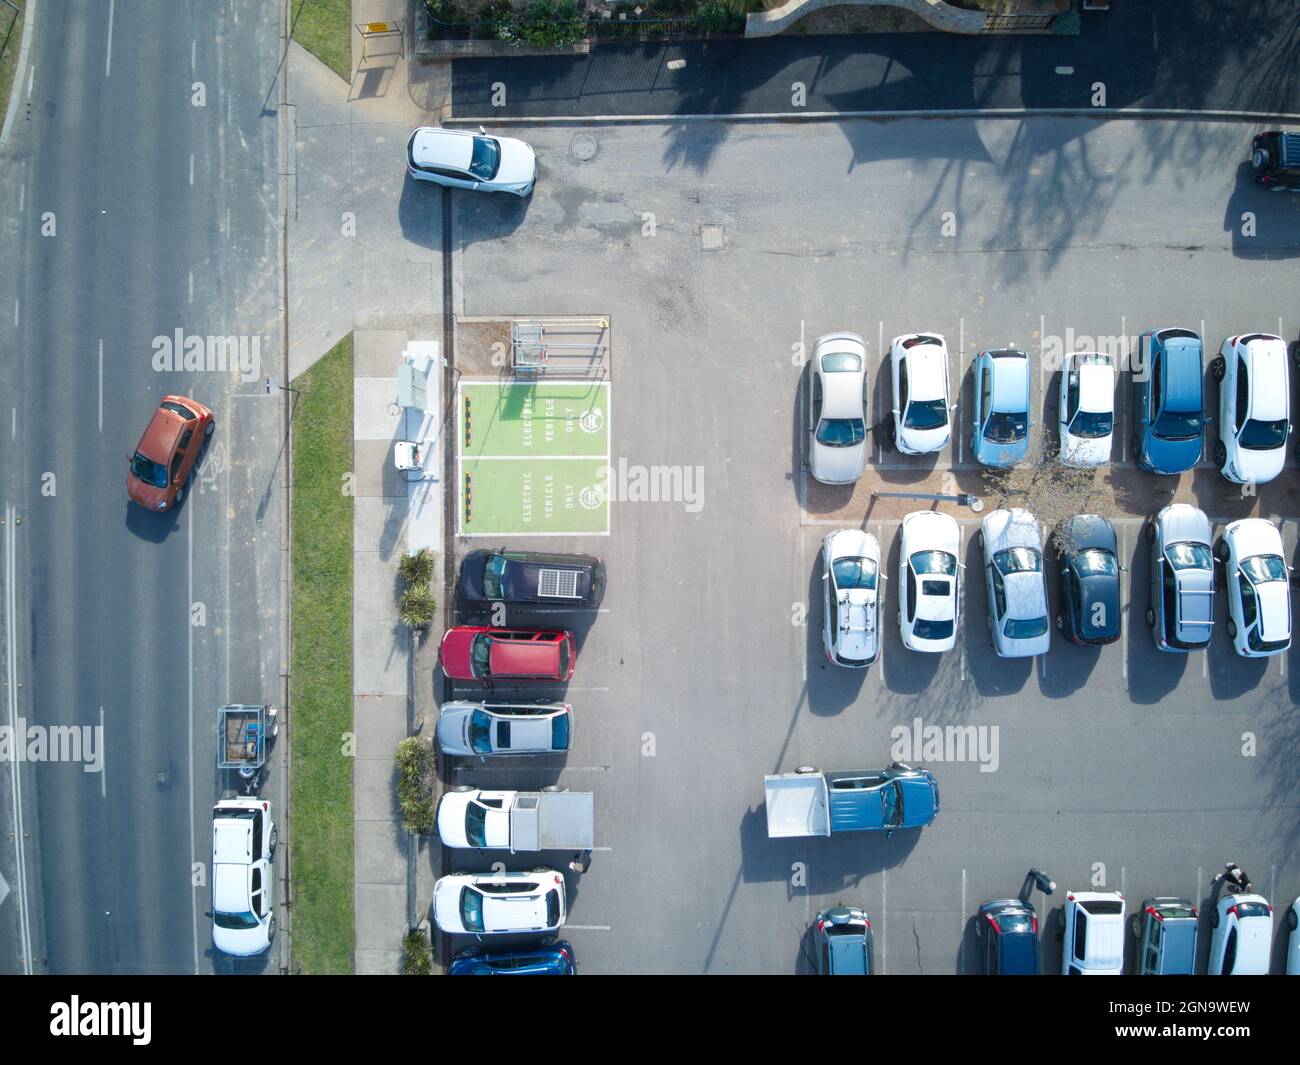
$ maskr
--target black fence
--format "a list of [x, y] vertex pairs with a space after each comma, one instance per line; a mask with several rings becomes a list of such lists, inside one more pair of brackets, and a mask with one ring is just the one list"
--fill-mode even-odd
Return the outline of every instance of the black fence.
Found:
[[981, 32], [1037, 32], [1050, 30], [1056, 15], [1022, 14], [990, 14]]
[[623, 40], [663, 40], [742, 35], [745, 24], [744, 16], [730, 16], [724, 20], [704, 20], [691, 16], [648, 18], [631, 18], [581, 16], [573, 20], [531, 20], [524, 18], [495, 21], [482, 20], [446, 22], [432, 17], [428, 19], [429, 39], [474, 40], [546, 44], [567, 43], [583, 39], [616, 41]]

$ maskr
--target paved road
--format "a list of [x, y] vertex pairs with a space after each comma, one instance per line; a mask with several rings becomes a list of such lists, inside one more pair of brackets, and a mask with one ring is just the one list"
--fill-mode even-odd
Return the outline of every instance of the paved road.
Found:
[[[1143, 621], [1148, 566], [1139, 544], [1139, 516], [1168, 500], [1169, 487], [1148, 476], [1135, 489], [1117, 440], [1104, 512], [1115, 518], [1129, 568], [1124, 640], [1097, 652], [1056, 643], [1040, 663], [1004, 663], [991, 652], [972, 516], [962, 513], [966, 585], [958, 649], [941, 657], [905, 652], [896, 633], [897, 577], [887, 583], [883, 661], [863, 674], [829, 667], [820, 647], [820, 540], [832, 527], [866, 525], [882, 542], [888, 574], [898, 574], [898, 517], [850, 492], [814, 494], [803, 485], [800, 344], [843, 328], [865, 335], [880, 403], [882, 337], [931, 328], [947, 335], [956, 382], [979, 347], [1017, 343], [1033, 354], [1176, 321], [1204, 329], [1211, 346], [1241, 328], [1298, 332], [1289, 265], [1300, 251], [1300, 198], [1269, 196], [1240, 171], [1251, 131], [1238, 123], [1030, 119], [612, 127], [595, 130], [597, 153], [584, 163], [569, 129], [530, 130], [542, 176], [529, 203], [458, 196], [457, 225], [466, 314], [609, 314], [613, 339], [611, 421], [614, 462], [700, 471], [703, 504], [615, 501], [609, 537], [546, 539], [546, 547], [601, 553], [611, 576], [601, 615], [577, 625], [581, 651], [567, 698], [575, 707], [575, 746], [563, 766], [459, 767], [450, 782], [502, 788], [554, 783], [596, 792], [598, 854], [573, 891], [568, 935], [584, 972], [793, 972], [807, 969], [805, 933], [817, 909], [842, 900], [867, 907], [877, 927], [877, 957], [890, 974], [970, 969], [970, 919], [980, 901], [1015, 893], [1029, 865], [1045, 867], [1065, 890], [1102, 882], [1137, 903], [1150, 894], [1178, 893], [1203, 902], [1223, 861], [1237, 858], [1281, 911], [1300, 891], [1294, 757], [1300, 648], [1264, 663], [1237, 660], [1225, 641], [1222, 592], [1214, 650], [1184, 659], [1155, 652]], [[940, 781], [944, 809], [936, 824], [911, 838], [768, 841], [765, 830], [762, 775], [809, 764], [828, 770], [877, 768], [891, 758], [891, 729], [924, 725], [982, 727], [998, 737], [997, 765], [927, 758]], [[1293, 457], [1283, 476], [1248, 499], [1217, 477], [1185, 477], [1180, 487], [1218, 520], [1247, 511], [1283, 517], [1289, 558], [1297, 550], [1297, 471]], [[924, 468], [874, 454], [863, 483], [900, 491], [950, 471], [963, 488], [982, 489], [955, 449]], [[702, 226], [723, 226], [723, 247], [707, 251]], [[1059, 944], [1044, 938], [1044, 967], [1060, 966]], [[1258, 237], [1238, 235], [1245, 211], [1256, 214]], [[1045, 417], [1050, 408], [1050, 376], [1036, 388]]]
[[[1105, 85], [1105, 106], [1300, 113], [1300, 64], [1297, 59], [1300, 12], [1290, 0], [1250, 0], [1227, 5], [1210, 0], [1151, 0], [1117, 5], [1112, 12], [1087, 14], [1080, 37], [968, 37], [937, 33], [833, 37], [787, 37], [661, 45], [600, 45], [587, 56], [463, 59], [454, 62], [453, 115], [514, 117], [763, 113], [1094, 107], [1094, 83]], [[492, 106], [491, 97], [498, 82], [506, 86], [505, 106]], [[792, 105], [793, 84], [807, 86], [803, 107]], [[669, 59], [686, 59], [686, 69], [674, 72], [664, 66]]]
[[[188, 972], [211, 969], [206, 886], [193, 887], [195, 862], [206, 876], [211, 803], [217, 796], [214, 708], [226, 701], [280, 701], [280, 403], [261, 388], [262, 373], [280, 374], [277, 304], [277, 7], [249, 0], [230, 3], [86, 2], [41, 6], [25, 100], [6, 159], [0, 162], [4, 207], [0, 389], [5, 503], [23, 523], [15, 526], [14, 634], [19, 691], [13, 711], [39, 726], [103, 724], [103, 769], [91, 774], [76, 763], [7, 767], [6, 805], [19, 793], [27, 836], [5, 862], [25, 861], [28, 914], [22, 923], [16, 895], [0, 905], [6, 943], [23, 945], [29, 927], [36, 972]], [[191, 393], [215, 409], [218, 428], [184, 505], [167, 517], [128, 508], [123, 489], [125, 460], [161, 395]], [[153, 365], [155, 336], [260, 336], [261, 365], [238, 372], [158, 372]], [[193, 107], [193, 83], [203, 82], [207, 106]], [[27, 963], [9, 952], [3, 967], [21, 971]]]

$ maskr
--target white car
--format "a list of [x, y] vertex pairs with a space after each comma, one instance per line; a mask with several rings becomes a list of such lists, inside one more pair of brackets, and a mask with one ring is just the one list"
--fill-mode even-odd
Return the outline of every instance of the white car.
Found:
[[994, 510], [982, 519], [980, 533], [989, 609], [989, 621], [997, 654], [1001, 657], [1031, 657], [1047, 653], [1050, 646], [1047, 589], [1043, 562], [1041, 532], [1033, 515], [1023, 508]]
[[1074, 352], [1067, 357], [1061, 376], [1059, 391], [1059, 430], [1061, 463], [1069, 467], [1088, 468], [1106, 465], [1110, 460], [1113, 436], [1116, 376], [1113, 359], [1109, 355], [1096, 352]]
[[1226, 338], [1217, 358], [1211, 362], [1211, 373], [1219, 383], [1219, 407], [1218, 440], [1215, 446], [1214, 460], [1224, 477], [1236, 483], [1265, 483], [1276, 477], [1283, 469], [1289, 430], [1289, 375], [1286, 345], [1279, 337], [1261, 333]]
[[1288, 908], [1284, 919], [1288, 932], [1286, 955], [1286, 975], [1300, 975], [1300, 898], [1297, 898]]
[[906, 334], [894, 338], [891, 344], [892, 409], [895, 444], [901, 453], [919, 455], [939, 452], [948, 444], [951, 433], [951, 413], [956, 406], [950, 401], [948, 355], [944, 337], [937, 334]]
[[924, 652], [941, 652], [955, 647], [957, 623], [960, 615], [960, 531], [954, 517], [934, 511], [921, 511], [908, 514], [902, 522], [900, 551], [899, 620], [902, 642], [908, 649]]
[[1062, 973], [1066, 975], [1124, 975], [1125, 900], [1119, 892], [1068, 892], [1058, 925], [1063, 934]]
[[415, 129], [409, 137], [407, 147], [407, 169], [412, 178], [454, 188], [492, 192], [504, 192], [525, 198], [532, 193], [537, 175], [537, 161], [534, 151], [528, 144], [512, 138], [488, 136], [481, 126], [478, 132], [428, 126]]
[[1238, 654], [1244, 657], [1266, 657], [1288, 651], [1291, 638], [1290, 570], [1284, 559], [1281, 533], [1273, 523], [1264, 519], [1250, 518], [1229, 523], [1215, 547], [1215, 556], [1224, 564], [1229, 608], [1228, 633]]
[[273, 859], [277, 841], [277, 831], [268, 801], [254, 798], [236, 798], [219, 801], [213, 808], [212, 902], [213, 944], [221, 952], [235, 956], [251, 956], [265, 952], [273, 940], [275, 928]]
[[1268, 975], [1272, 935], [1272, 908], [1264, 897], [1256, 894], [1232, 893], [1224, 892], [1209, 914], [1212, 930], [1207, 975]]
[[457, 757], [489, 757], [563, 752], [569, 749], [572, 741], [572, 707], [565, 703], [518, 704], [454, 701], [440, 706], [437, 733], [439, 748], [446, 755]]
[[820, 482], [833, 485], [854, 484], [863, 472], [867, 461], [868, 387], [865, 346], [860, 336], [849, 332], [821, 336], [814, 345], [810, 371], [811, 384], [808, 429], [810, 436], [809, 465], [812, 476]]
[[435, 923], [441, 930], [453, 934], [488, 935], [510, 933], [553, 933], [563, 925], [567, 916], [565, 882], [559, 873], [547, 868], [529, 872], [509, 872], [485, 874], [458, 873], [442, 877], [434, 885], [433, 914]]
[[832, 664], [856, 668], [866, 667], [876, 660], [880, 651], [879, 625], [882, 600], [879, 545], [875, 537], [859, 529], [843, 529], [833, 532], [824, 539], [822, 553], [824, 594], [823, 607], [823, 638], [825, 653]]

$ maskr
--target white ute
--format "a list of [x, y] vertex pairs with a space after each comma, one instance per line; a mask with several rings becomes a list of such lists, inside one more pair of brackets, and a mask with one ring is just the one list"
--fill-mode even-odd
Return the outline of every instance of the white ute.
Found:
[[229, 955], [248, 956], [260, 954], [269, 948], [275, 933], [273, 860], [277, 839], [277, 831], [268, 801], [255, 798], [237, 798], [218, 801], [213, 810], [212, 911], [214, 947]]

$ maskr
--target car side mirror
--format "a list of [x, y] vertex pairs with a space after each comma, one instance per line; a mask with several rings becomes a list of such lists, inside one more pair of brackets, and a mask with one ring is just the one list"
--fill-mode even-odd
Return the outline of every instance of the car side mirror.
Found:
[[480, 134], [486, 135], [486, 131], [484, 127], [480, 124], [478, 128]]
[[892, 408], [892, 411], [893, 415], [898, 416], [899, 412], [898, 408], [894, 407], [896, 408]]

